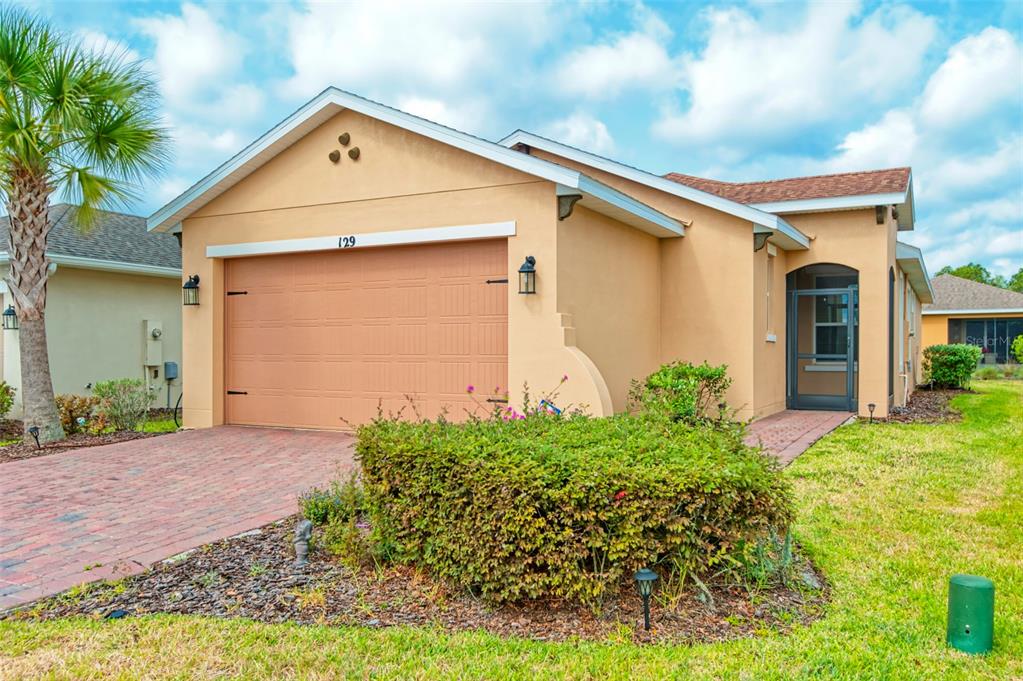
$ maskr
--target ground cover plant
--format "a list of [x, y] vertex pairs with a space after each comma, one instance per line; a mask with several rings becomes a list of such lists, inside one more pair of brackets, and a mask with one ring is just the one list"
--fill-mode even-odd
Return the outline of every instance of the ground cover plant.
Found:
[[[15, 679], [95, 677], [104, 673], [131, 678], [329, 678], [346, 675], [361, 678], [482, 679], [639, 678], [750, 679], [1013, 679], [1023, 677], [1023, 528], [1023, 382], [984, 381], [952, 401], [962, 420], [936, 424], [852, 423], [823, 438], [782, 472], [792, 484], [796, 514], [792, 537], [828, 577], [830, 601], [823, 619], [784, 633], [768, 628], [751, 637], [704, 645], [635, 646], [632, 631], [610, 633], [601, 641], [538, 642], [480, 632], [452, 632], [436, 627], [303, 626], [189, 616], [132, 617], [107, 621], [80, 617], [50, 621], [0, 621], [0, 677]], [[990, 655], [973, 657], [949, 649], [944, 642], [946, 583], [955, 571], [991, 577], [997, 589], [995, 649]]]

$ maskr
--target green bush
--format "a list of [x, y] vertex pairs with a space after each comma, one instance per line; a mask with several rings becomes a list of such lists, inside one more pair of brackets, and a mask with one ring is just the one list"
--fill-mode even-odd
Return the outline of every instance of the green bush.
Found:
[[965, 344], [951, 344], [949, 345], [935, 345], [925, 348], [923, 352], [923, 367], [926, 379], [937, 387], [948, 388], [957, 388], [966, 387], [977, 366], [982, 354], [981, 349], [973, 345]]
[[93, 388], [93, 393], [99, 400], [97, 412], [104, 422], [108, 423], [118, 430], [134, 430], [146, 421], [152, 401], [152, 392], [146, 385], [144, 379], [124, 379], [97, 382]]
[[705, 362], [699, 366], [682, 361], [663, 365], [643, 381], [634, 381], [630, 393], [630, 401], [634, 409], [665, 415], [673, 420], [694, 423], [711, 419], [712, 409], [717, 417], [723, 416], [721, 406], [726, 392], [732, 381], [727, 375], [727, 365], [711, 366]]
[[357, 453], [368, 498], [374, 506], [374, 532], [391, 546], [395, 558], [427, 568], [433, 574], [498, 602], [543, 597], [567, 598], [593, 604], [615, 589], [638, 567], [660, 562], [683, 574], [702, 574], [742, 563], [742, 555], [773, 530], [783, 532], [792, 515], [790, 490], [771, 457], [745, 445], [734, 431], [690, 425], [661, 418], [621, 415], [605, 418], [562, 418], [534, 413], [523, 419], [470, 421], [461, 425], [379, 419], [358, 429]]
[[992, 380], [1000, 378], [1003, 372], [998, 369], [1000, 368], [993, 366], [978, 367], [974, 374], [974, 377], [980, 380]]
[[367, 513], [367, 505], [363, 489], [353, 477], [343, 483], [334, 481], [328, 489], [313, 488], [299, 496], [299, 503], [303, 517], [310, 521], [315, 525], [325, 525], [336, 520], [344, 521]]
[[60, 394], [55, 397], [55, 401], [62, 426], [66, 434], [72, 434], [80, 431], [84, 428], [78, 423], [79, 417], [87, 423], [91, 419], [93, 412], [100, 402], [99, 398], [92, 396], [84, 396], [72, 394]]
[[1011, 353], [1020, 364], [1023, 364], [1023, 335], [1018, 335], [1013, 340], [1011, 344]]
[[0, 418], [5, 418], [8, 414], [13, 406], [16, 389], [8, 384], [6, 381], [0, 381]]

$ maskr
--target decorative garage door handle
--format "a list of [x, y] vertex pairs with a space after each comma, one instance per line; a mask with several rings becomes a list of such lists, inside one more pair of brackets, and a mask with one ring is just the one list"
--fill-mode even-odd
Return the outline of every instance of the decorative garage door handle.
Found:
[[227, 392], [228, 395], [245, 395], [249, 394], [245, 391], [241, 391], [229, 390]]
[[506, 284], [510, 281], [506, 278], [504, 279], [490, 279], [486, 280], [485, 284]]
[[243, 295], [247, 295], [248, 291], [228, 291], [226, 295], [230, 296]]

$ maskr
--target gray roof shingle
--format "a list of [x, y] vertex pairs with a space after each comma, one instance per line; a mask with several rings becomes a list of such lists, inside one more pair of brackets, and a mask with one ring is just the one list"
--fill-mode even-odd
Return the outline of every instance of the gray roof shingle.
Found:
[[[73, 218], [76, 206], [69, 204], [52, 204], [50, 208], [50, 219], [53, 226], [48, 239], [48, 255], [64, 255], [101, 260], [180, 269], [181, 265], [180, 247], [175, 236], [168, 233], [152, 233], [148, 231], [145, 218], [111, 211], [99, 211], [95, 226], [86, 234], [75, 228]], [[7, 252], [9, 248], [9, 216], [0, 216], [0, 250]]]
[[931, 283], [934, 290], [934, 303], [922, 306], [923, 311], [933, 313], [945, 310], [1016, 310], [1023, 309], [1023, 294], [944, 273], [931, 279]]

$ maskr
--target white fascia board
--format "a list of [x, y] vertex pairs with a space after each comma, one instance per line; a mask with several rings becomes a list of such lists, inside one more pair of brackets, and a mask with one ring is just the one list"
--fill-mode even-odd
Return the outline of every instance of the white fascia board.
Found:
[[1023, 313], [1023, 308], [995, 308], [991, 309], [925, 309], [921, 311], [921, 315], [988, 315], [997, 316], [1001, 314], [1018, 314]]
[[223, 258], [320, 251], [444, 242], [505, 237], [515, 236], [516, 224], [513, 220], [505, 222], [399, 230], [383, 232], [348, 232], [330, 236], [215, 245], [207, 246], [206, 256], [210, 258]]
[[[644, 221], [661, 228], [660, 230], [646, 230], [657, 236], [667, 237], [684, 236], [685, 231], [682, 224], [620, 191], [612, 188], [584, 175], [580, 175], [578, 189], [582, 192], [610, 205], [634, 215]], [[640, 225], [636, 224], [639, 228], [644, 229]]]
[[902, 269], [906, 272], [911, 285], [923, 303], [932, 303], [934, 299], [934, 292], [921, 249], [906, 243], [896, 241], [896, 260]]
[[[179, 268], [165, 267], [119, 261], [115, 261], [58, 254], [47, 254], [48, 260], [56, 265], [76, 268], [119, 273], [180, 279], [183, 271]], [[9, 257], [7, 252], [0, 252], [0, 263], [9, 263]]]
[[499, 144], [509, 148], [522, 144], [540, 149], [656, 189], [743, 219], [785, 235], [799, 248], [808, 250], [810, 241], [807, 236], [778, 216], [750, 206], [736, 202], [669, 180], [665, 178], [522, 130], [518, 130], [502, 139]]
[[[148, 218], [147, 225], [151, 231], [168, 231], [199, 208], [232, 186], [316, 127], [341, 110], [348, 109], [540, 178], [579, 189], [581, 176], [579, 172], [516, 151], [332, 87], [327, 89], [197, 183]], [[647, 219], [653, 209], [646, 206], [641, 219]], [[659, 225], [670, 218], [658, 213]]]
[[847, 196], [760, 203], [750, 205], [761, 210], [776, 213], [795, 213], [818, 212], [864, 208], [871, 208], [878, 205], [898, 205], [904, 202], [906, 198], [906, 192], [892, 193]]

